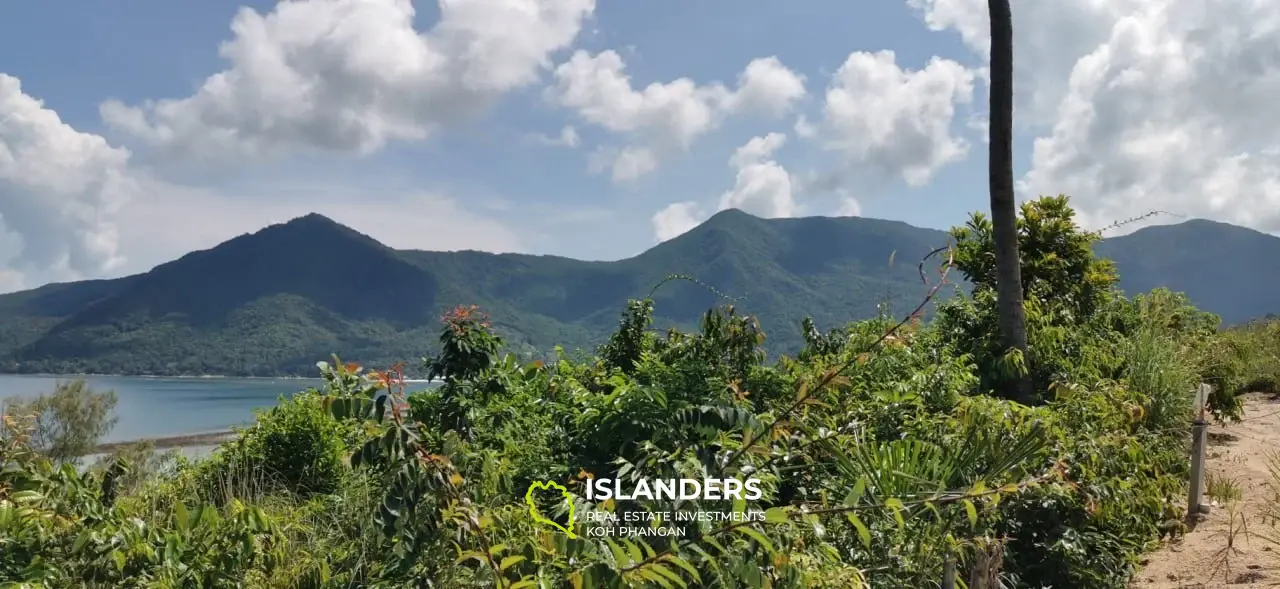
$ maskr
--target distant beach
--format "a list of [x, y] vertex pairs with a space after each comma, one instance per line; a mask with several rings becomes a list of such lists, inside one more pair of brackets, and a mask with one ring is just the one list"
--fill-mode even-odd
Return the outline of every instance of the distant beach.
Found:
[[102, 443], [95, 447], [94, 454], [106, 454], [130, 445], [150, 442], [156, 450], [210, 446], [216, 446], [235, 439], [237, 433], [229, 429], [221, 431], [208, 432], [186, 435], [145, 438], [133, 440]]

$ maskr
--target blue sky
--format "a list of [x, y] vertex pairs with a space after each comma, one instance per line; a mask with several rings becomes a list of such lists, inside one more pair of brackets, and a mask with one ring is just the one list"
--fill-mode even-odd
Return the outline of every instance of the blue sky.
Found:
[[[723, 0], [450, 0], [438, 3], [406, 0], [294, 0], [283, 3], [129, 1], [13, 3], [0, 24], [0, 260], [0, 292], [61, 280], [128, 274], [274, 222], [316, 210], [397, 247], [531, 252], [601, 260], [631, 256], [730, 205], [766, 217], [857, 214], [943, 229], [986, 207], [986, 12], [982, 0], [913, 0], [882, 2]], [[1096, 225], [1158, 209], [1272, 230], [1280, 228], [1280, 154], [1269, 104], [1280, 86], [1280, 8], [1261, 0], [1228, 0], [1229, 15], [1194, 0], [1014, 1], [1018, 64], [1015, 162], [1021, 195], [1072, 193], [1085, 224]]]

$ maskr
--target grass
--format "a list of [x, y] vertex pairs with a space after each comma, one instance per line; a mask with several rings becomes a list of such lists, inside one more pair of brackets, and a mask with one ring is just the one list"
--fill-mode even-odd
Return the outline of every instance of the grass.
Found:
[[1206, 477], [1206, 494], [1221, 503], [1225, 504], [1237, 501], [1243, 498], [1243, 491], [1237, 478], [1213, 473], [1209, 473]]

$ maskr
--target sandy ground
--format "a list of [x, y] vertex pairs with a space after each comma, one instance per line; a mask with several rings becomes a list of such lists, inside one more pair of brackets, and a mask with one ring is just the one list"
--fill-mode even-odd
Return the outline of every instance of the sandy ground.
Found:
[[1181, 538], [1166, 544], [1146, 558], [1143, 568], [1130, 584], [1130, 588], [1166, 589], [1236, 587], [1245, 586], [1280, 587], [1280, 524], [1269, 521], [1267, 507], [1276, 493], [1272, 486], [1268, 458], [1273, 452], [1280, 456], [1280, 402], [1261, 395], [1250, 395], [1246, 398], [1244, 422], [1227, 426], [1214, 425], [1209, 428], [1209, 445], [1206, 457], [1207, 482], [1213, 476], [1235, 479], [1242, 492], [1239, 500], [1224, 503], [1206, 495], [1203, 501], [1211, 505], [1211, 512], [1203, 517]]

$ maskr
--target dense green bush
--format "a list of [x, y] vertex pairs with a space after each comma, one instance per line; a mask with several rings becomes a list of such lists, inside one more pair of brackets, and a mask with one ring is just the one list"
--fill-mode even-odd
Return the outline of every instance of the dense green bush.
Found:
[[199, 464], [199, 486], [202, 496], [221, 503], [239, 493], [255, 493], [282, 490], [305, 497], [320, 493], [332, 493], [338, 489], [348, 471], [346, 461], [347, 441], [354, 436], [353, 427], [334, 418], [324, 407], [319, 393], [313, 391], [298, 394], [259, 414], [254, 425], [244, 430], [236, 440], [223, 446], [213, 457]]

